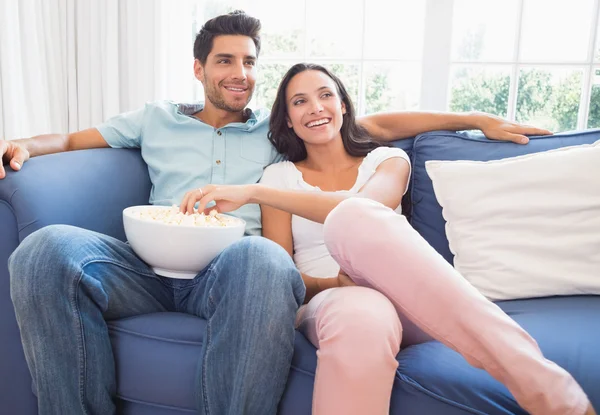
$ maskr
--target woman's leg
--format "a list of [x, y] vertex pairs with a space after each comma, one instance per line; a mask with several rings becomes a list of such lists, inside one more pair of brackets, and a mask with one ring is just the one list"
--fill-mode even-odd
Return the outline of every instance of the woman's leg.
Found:
[[346, 287], [326, 290], [318, 294], [298, 313], [297, 324], [300, 331], [319, 349], [313, 399], [313, 415], [343, 414], [348, 415], [388, 415], [391, 393], [396, 369], [398, 364], [396, 358], [401, 340], [402, 328], [396, 311], [390, 301], [381, 293], [365, 287]]
[[398, 312], [411, 320], [422, 330], [463, 355], [470, 364], [486, 370], [508, 388], [522, 407], [534, 415], [580, 415], [585, 413], [588, 402], [586, 395], [570, 374], [554, 363], [544, 358], [535, 340], [493, 303], [489, 301], [472, 286], [409, 225], [406, 218], [377, 202], [366, 199], [353, 198], [343, 202], [331, 212], [325, 223], [325, 240], [331, 254], [357, 284], [374, 288], [387, 296], [395, 306]]

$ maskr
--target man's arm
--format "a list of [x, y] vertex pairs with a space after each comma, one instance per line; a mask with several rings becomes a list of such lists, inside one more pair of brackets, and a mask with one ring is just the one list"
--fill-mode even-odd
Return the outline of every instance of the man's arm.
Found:
[[18, 171], [29, 158], [43, 155], [67, 151], [110, 147], [96, 128], [91, 128], [70, 134], [51, 134], [41, 135], [26, 139], [8, 140], [0, 140], [0, 153], [2, 157], [2, 163], [0, 163], [0, 180], [5, 177], [4, 163], [8, 163], [13, 170]]
[[545, 135], [552, 134], [550, 131], [509, 121], [490, 114], [478, 112], [459, 113], [441, 112], [422, 112], [401, 111], [397, 112], [377, 113], [359, 117], [356, 121], [367, 130], [372, 137], [380, 141], [391, 141], [399, 139], [412, 137], [425, 132], [439, 130], [450, 130], [454, 131], [474, 129], [480, 129], [487, 138], [524, 144], [528, 143], [528, 138], [524, 135]]

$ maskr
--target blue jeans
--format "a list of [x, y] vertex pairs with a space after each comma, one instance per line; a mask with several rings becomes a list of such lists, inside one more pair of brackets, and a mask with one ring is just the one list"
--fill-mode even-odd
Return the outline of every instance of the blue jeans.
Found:
[[188, 313], [206, 319], [208, 323], [197, 371], [197, 402], [199, 413], [208, 415], [275, 414], [284, 389], [293, 353], [295, 315], [304, 298], [305, 288], [300, 275], [289, 255], [275, 243], [261, 237], [246, 237], [226, 249], [192, 280], [176, 280], [157, 276], [125, 243], [105, 235], [66, 225], [53, 225], [41, 229], [26, 238], [9, 258], [11, 292], [27, 361], [33, 379], [40, 414], [81, 414], [100, 415], [115, 414], [116, 384], [114, 362], [106, 321], [155, 312], [174, 311]]

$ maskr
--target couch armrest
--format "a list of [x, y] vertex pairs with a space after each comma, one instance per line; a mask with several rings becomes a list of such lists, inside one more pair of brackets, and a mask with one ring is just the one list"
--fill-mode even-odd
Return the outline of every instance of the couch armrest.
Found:
[[34, 397], [31, 391], [31, 378], [26, 366], [17, 325], [10, 297], [9, 278], [7, 263], [8, 257], [26, 236], [49, 224], [69, 224], [104, 233], [123, 240], [122, 210], [128, 206], [148, 203], [151, 187], [147, 167], [138, 150], [95, 149], [47, 155], [29, 160], [20, 172], [13, 172], [8, 166], [6, 179], [0, 180], [0, 340], [0, 373], [12, 375], [0, 377], [0, 400], [3, 404], [3, 413], [36, 414]]
[[129, 206], [148, 203], [151, 186], [147, 168], [138, 150], [112, 149], [95, 149], [54, 154], [30, 159], [20, 172], [14, 172], [8, 167], [6, 179], [0, 181], [0, 202], [11, 209], [16, 220], [19, 242], [36, 230], [50, 224], [69, 224], [104, 233], [123, 240], [124, 236], [121, 213], [124, 208]]

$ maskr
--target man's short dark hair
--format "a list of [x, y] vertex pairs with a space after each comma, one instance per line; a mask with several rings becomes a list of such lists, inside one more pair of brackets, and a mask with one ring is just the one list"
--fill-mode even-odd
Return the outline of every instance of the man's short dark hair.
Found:
[[211, 50], [212, 50], [214, 38], [221, 35], [240, 35], [250, 37], [254, 42], [256, 47], [257, 57], [260, 51], [261, 42], [260, 35], [261, 24], [259, 20], [246, 14], [245, 11], [237, 10], [227, 14], [218, 16], [207, 21], [200, 30], [196, 37], [194, 45], [194, 58], [197, 59], [204, 65]]

